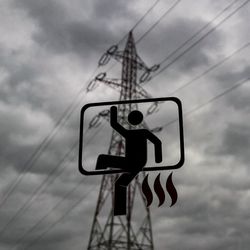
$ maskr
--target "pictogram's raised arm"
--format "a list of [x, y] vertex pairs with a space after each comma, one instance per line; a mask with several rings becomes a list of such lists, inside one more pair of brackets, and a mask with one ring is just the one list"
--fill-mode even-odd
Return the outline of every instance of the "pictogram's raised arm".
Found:
[[117, 108], [116, 106], [112, 106], [110, 109], [110, 124], [114, 130], [115, 130], [122, 135], [126, 135], [127, 134], [127, 130], [118, 122], [117, 113]]

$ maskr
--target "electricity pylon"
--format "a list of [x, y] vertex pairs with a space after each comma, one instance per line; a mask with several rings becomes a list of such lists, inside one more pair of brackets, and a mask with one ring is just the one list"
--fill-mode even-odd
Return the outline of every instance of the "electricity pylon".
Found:
[[[127, 194], [127, 214], [122, 216], [114, 216], [113, 210], [114, 196], [114, 182], [118, 175], [104, 175], [102, 179], [96, 208], [87, 250], [154, 250], [153, 238], [150, 214], [149, 208], [146, 206], [146, 202], [142, 194], [139, 181], [140, 175], [132, 181], [128, 187]], [[157, 67], [148, 68], [137, 54], [132, 32], [130, 31], [124, 51], [118, 51], [117, 45], [112, 47], [104, 54], [99, 63], [105, 64], [111, 57], [118, 61], [122, 64], [122, 74], [121, 79], [107, 79], [105, 73], [99, 74], [95, 80], [103, 83], [120, 91], [120, 100], [131, 100], [145, 98], [149, 97], [146, 91], [137, 83], [138, 73], [141, 70], [146, 77]], [[109, 148], [108, 154], [124, 156], [124, 139], [115, 131], [113, 131]], [[126, 120], [129, 113], [133, 110], [137, 109], [137, 104], [129, 103], [131, 104], [120, 104], [118, 107], [118, 121], [125, 127], [130, 128]], [[134, 216], [134, 205], [135, 197], [139, 197], [141, 201], [139, 216]], [[98, 115], [108, 117], [107, 112], [102, 112]]]

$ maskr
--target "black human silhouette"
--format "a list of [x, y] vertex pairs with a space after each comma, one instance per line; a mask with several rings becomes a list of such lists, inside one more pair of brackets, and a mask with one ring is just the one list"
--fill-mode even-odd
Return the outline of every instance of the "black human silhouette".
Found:
[[[115, 183], [115, 198], [114, 215], [122, 215], [126, 214], [126, 189], [129, 184], [137, 175], [143, 168], [147, 162], [147, 140], [151, 141], [154, 145], [155, 158], [155, 162], [158, 163], [162, 162], [162, 150], [161, 141], [152, 133], [146, 129], [132, 129], [130, 130], [123, 127], [117, 120], [117, 107], [113, 105], [110, 109], [110, 123], [113, 129], [115, 130], [125, 138], [125, 156], [104, 155], [102, 154], [98, 156], [96, 167], [97, 170], [109, 168], [115, 168], [122, 169], [125, 173], [118, 177]], [[143, 114], [137, 110], [132, 110], [128, 116], [128, 120], [131, 125], [139, 125], [143, 120]]]

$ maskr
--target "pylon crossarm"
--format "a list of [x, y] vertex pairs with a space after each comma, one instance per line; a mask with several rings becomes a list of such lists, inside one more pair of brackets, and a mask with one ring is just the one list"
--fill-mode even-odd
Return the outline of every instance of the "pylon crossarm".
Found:
[[123, 51], [117, 51], [112, 55], [113, 59], [114, 59], [119, 62], [122, 63], [123, 59]]
[[103, 54], [99, 60], [98, 64], [99, 66], [103, 66], [107, 64], [109, 62], [111, 58], [118, 49], [118, 46], [116, 45], [111, 46], [104, 54]]
[[136, 64], [137, 65], [137, 69], [140, 70], [150, 70], [150, 68], [145, 64], [141, 58], [137, 55], [134, 57], [132, 59], [130, 55], [125, 56], [124, 53], [124, 51], [117, 51], [111, 55], [110, 56], [114, 58], [117, 61], [121, 63], [122, 63], [124, 59], [129, 59], [131, 62]]
[[146, 64], [140, 57], [139, 55], [136, 55], [136, 59], [137, 65], [138, 70], [142, 70], [147, 71], [151, 69], [146, 65]]
[[[120, 91], [124, 86], [123, 87], [123, 82], [119, 79], [110, 79], [107, 78], [103, 79], [97, 79], [97, 81], [103, 83], [112, 88], [118, 91]], [[134, 89], [133, 94], [136, 94], [138, 98], [152, 98], [152, 96], [144, 89], [138, 84], [136, 84], [135, 91]]]
[[103, 83], [112, 88], [116, 90], [120, 91], [122, 86], [122, 83], [120, 79], [109, 79], [105, 78], [107, 79], [101, 79], [99, 80], [98, 78], [98, 82], [99, 82]]
[[102, 118], [109, 122], [109, 111], [110, 113], [109, 109], [106, 109], [100, 112], [92, 118], [90, 122], [89, 123], [88, 129], [96, 128], [100, 126], [101, 124], [101, 118]]
[[138, 97], [145, 98], [153, 98], [152, 95], [151, 95], [143, 88], [138, 84], [136, 84], [136, 95], [137, 93]]

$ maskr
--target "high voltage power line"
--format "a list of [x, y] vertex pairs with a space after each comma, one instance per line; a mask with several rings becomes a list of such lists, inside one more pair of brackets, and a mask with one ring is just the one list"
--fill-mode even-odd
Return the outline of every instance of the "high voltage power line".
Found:
[[[41, 144], [38, 146], [37, 150], [36, 150], [25, 164], [22, 172], [30, 170], [33, 165], [31, 164], [33, 163], [37, 160], [42, 153], [43, 149], [47, 147], [51, 140], [57, 132], [61, 125], [64, 125], [69, 118], [72, 112], [76, 107], [75, 106], [75, 101], [79, 96], [83, 90], [83, 87], [77, 94], [73, 101], [63, 114], [56, 124], [54, 128], [47, 137], [45, 137]], [[174, 5], [169, 8], [157, 21], [157, 22], [146, 31], [145, 35], [152, 31], [152, 29], [158, 25], [163, 18], [164, 17], [173, 10], [176, 5], [181, 1], [179, 0], [174, 3]], [[8, 198], [13, 192], [18, 184], [22, 181], [22, 176], [20, 176], [14, 184], [9, 190], [9, 191], [0, 205], [0, 207], [3, 205]], [[8, 226], [9, 225], [13, 222], [26, 207], [28, 203], [25, 203], [17, 212], [8, 223], [4, 226], [2, 231], [0, 233], [1, 234], [5, 231]], [[143, 16], [133, 27], [132, 29], [133, 29], [138, 26], [138, 25], [154, 7], [158, 4], [159, 0], [157, 0], [151, 7]], [[40, 189], [46, 183], [49, 178], [46, 178], [44, 182], [32, 193], [36, 194]], [[59, 163], [55, 169], [52, 169], [51, 173], [55, 173], [54, 172], [61, 164]], [[63, 157], [63, 162], [67, 157], [72, 149]], [[98, 70], [96, 69], [90, 78], [91, 79], [96, 72]], [[33, 194], [30, 199], [27, 202], [29, 203], [33, 198]], [[145, 36], [143, 35], [140, 39], [140, 42]], [[123, 40], [124, 39], [121, 39], [118, 44]]]
[[184, 84], [179, 87], [170, 93], [170, 95], [174, 94], [185, 88], [190, 85], [196, 81], [200, 79], [220, 66], [222, 65], [236, 55], [244, 50], [250, 46], [250, 42], [247, 42], [242, 46], [234, 51], [230, 54], [228, 55], [218, 62], [211, 66], [203, 72]]
[[[26, 172], [30, 170], [41, 155], [45, 149], [50, 143], [52, 139], [56, 134], [60, 128], [62, 126], [65, 124], [71, 115], [71, 114], [76, 107], [75, 106], [75, 102], [78, 98], [80, 95], [83, 88], [80, 88], [82, 89], [78, 92], [73, 101], [63, 113], [59, 120], [56, 123], [54, 127], [51, 131], [43, 140], [38, 146], [29, 158], [21, 168], [21, 172], [17, 177], [13, 184], [9, 187], [9, 189], [7, 193], [4, 197], [0, 204], [0, 209], [5, 203], [12, 194], [16, 188], [21, 182], [24, 177], [26, 170]], [[94, 74], [96, 71], [95, 69]]]
[[[247, 2], [243, 2], [245, 3], [243, 4], [239, 7], [232, 13], [228, 16], [226, 20], [232, 16], [234, 14], [247, 3], [250, 1], [245, 1]], [[61, 118], [57, 124], [60, 124], [63, 119], [63, 115], [62, 118], [62, 120]], [[161, 73], [160, 71], [157, 75]], [[45, 142], [47, 140], [45, 137]], [[239, 50], [243, 50], [241, 49], [243, 48], [239, 49]], [[163, 68], [164, 70], [167, 68]], [[248, 45], [246, 46], [249, 46], [249, 42]], [[211, 33], [210, 31], [209, 35]], [[239, 52], [238, 50], [237, 54]], [[67, 112], [64, 113], [67, 114]], [[197, 43], [194, 45], [195, 46]], [[221, 62], [220, 65], [222, 64]], [[210, 72], [212, 69], [211, 67], [211, 69]], [[235, 2], [237, 2], [236, 0]], [[41, 145], [43, 145], [42, 143]], [[45, 143], [44, 145], [46, 145]], [[40, 148], [39, 149], [40, 151]]]
[[[188, 86], [189, 86], [194, 83], [198, 80], [210, 73], [228, 61], [242, 51], [250, 46], [250, 42], [247, 42], [242, 46], [234, 51], [230, 54], [225, 57], [221, 60], [211, 66], [204, 71], [193, 78], [185, 83], [178, 87], [174, 90], [168, 93], [171, 95], [175, 94]], [[147, 116], [151, 114], [152, 111], [156, 110], [159, 104], [159, 103], [156, 102], [150, 107], [147, 113]]]
[[[65, 196], [50, 209], [48, 213], [47, 213], [33, 226], [26, 232], [23, 238], [24, 238], [28, 235], [35, 229], [54, 211], [60, 206], [63, 201], [64, 201], [78, 189], [84, 181], [84, 179], [83, 179], [77, 183], [74, 188], [69, 191]], [[60, 221], [68, 214], [78, 205], [94, 190], [98, 187], [93, 187], [92, 189], [87, 191], [88, 192], [84, 192], [84, 194], [81, 198], [71, 205], [67, 211], [63, 213], [63, 214], [59, 219]], [[47, 230], [42, 233], [42, 234], [35, 238], [35, 240], [30, 243], [24, 248], [22, 249], [27, 249], [31, 247], [33, 244], [47, 233], [48, 229]], [[49, 229], [50, 231], [52, 228], [52, 226], [50, 226]], [[51, 224], [54, 225], [55, 223]]]
[[[228, 9], [229, 6], [225, 8], [224, 11], [227, 9]], [[234, 55], [236, 52], [240, 52], [238, 51], [237, 51], [233, 53]], [[61, 120], [58, 122], [59, 124], [62, 119], [59, 119]], [[238, 49], [240, 50], [244, 49], [242, 48]], [[226, 60], [230, 58], [228, 57], [229, 58], [225, 58]], [[235, 1], [234, 3], [238, 1], [239, 0]], [[233, 56], [233, 55], [230, 56], [230, 57]], [[231, 3], [230, 6], [232, 5]], [[249, 45], [248, 43], [247, 46]], [[244, 47], [246, 47], [245, 45]], [[158, 2], [158, 1], [157, 0], [157, 2]], [[223, 61], [224, 63], [224, 60]], [[221, 63], [220, 62], [220, 64], [221, 64]]]
[[[62, 125], [64, 125], [71, 115], [71, 114], [77, 107], [76, 99], [78, 98], [83, 90], [83, 88], [81, 88], [81, 89], [78, 93], [74, 99], [74, 100], [70, 105], [65, 111], [50, 134], [46, 137], [45, 138], [34, 153], [29, 159], [24, 166], [26, 166], [30, 161], [32, 165], [28, 165], [28, 167], [23, 170], [24, 173], [25, 169], [27, 171], [31, 169], [33, 165], [40, 156], [44, 150], [49, 144], [52, 139]], [[20, 175], [16, 180], [14, 184], [10, 187], [9, 191], [0, 205], [0, 209], [3, 205], [14, 191], [18, 184], [22, 181], [24, 175]], [[133, 29], [138, 26], [138, 25], [153, 9], [159, 1], [156, 1], [150, 8], [143, 16], [133, 27]], [[20, 210], [19, 209], [16, 214], [14, 216], [10, 221], [10, 223], [7, 223], [7, 227], [13, 221], [15, 220], [13, 218], [15, 218], [20, 214]], [[176, 5], [175, 3], [170, 9], [168, 9], [164, 16], [172, 11]], [[157, 22], [157, 24], [159, 24], [159, 20], [161, 21], [163, 16], [161, 16]], [[21, 209], [23, 212], [23, 208], [27, 205], [25, 204], [24, 204]], [[96, 72], [98, 68], [97, 66], [97, 68], [92, 75], [93, 76]], [[28, 201], [32, 200], [33, 196], [28, 200]], [[121, 39], [118, 44], [123, 40], [124, 39]], [[4, 230], [6, 230], [6, 226], [4, 226]], [[152, 29], [152, 27], [150, 27], [150, 32]], [[40, 184], [43, 185], [47, 182]], [[177, 3], [180, 1], [181, 0], [178, 0]], [[40, 151], [41, 147], [43, 149]], [[47, 177], [46, 180], [44, 181], [47, 181]], [[149, 33], [148, 30], [147, 33]]]
[[170, 6], [170, 8], [165, 12], [161, 16], [146, 32], [137, 40], [136, 41], [135, 43], [137, 44], [149, 34], [163, 19], [164, 18], [170, 13], [171, 13], [174, 8], [182, 1], [180, 0], [176, 0], [178, 1], [174, 2], [172, 6]]
[[[190, 85], [190, 84], [204, 76], [216, 68], [221, 65], [226, 61], [233, 57], [235, 55], [240, 52], [244, 49], [250, 45], [250, 43], [246, 43], [245, 45], [236, 50], [228, 56], [208, 69], [206, 70], [201, 74], [197, 76], [180, 87], [174, 91], [170, 93], [170, 95], [175, 93], [182, 89], [188, 85]], [[72, 150], [76, 148], [76, 143], [74, 143], [74, 144], [70, 150], [66, 153], [62, 160], [52, 171], [53, 174], [57, 168], [63, 163], [68, 156]], [[27, 207], [27, 203], [29, 203], [33, 200], [32, 198], [35, 194], [36, 196], [37, 191], [34, 191], [34, 192], [32, 196], [25, 204], [16, 214], [13, 218], [17, 218], [18, 215], [20, 215], [20, 211], [23, 211], [25, 207], [26, 209]], [[43, 182], [36, 190], [40, 190], [45, 184], [48, 178], [46, 178]], [[92, 138], [85, 143], [88, 145]], [[0, 235], [4, 232], [2, 231], [1, 230]], [[13, 222], [13, 219], [11, 219], [10, 222]], [[10, 223], [7, 224], [7, 225], [8, 226]], [[6, 225], [5, 228], [6, 230]]]
[[[0, 209], [12, 194], [23, 178], [23, 174], [28, 171], [32, 168], [34, 164], [41, 155], [44, 150], [50, 143], [53, 138], [56, 134], [58, 130], [62, 126], [67, 122], [70, 117], [72, 113], [77, 107], [78, 105], [77, 100], [85, 89], [85, 95], [86, 93], [85, 86], [83, 86], [76, 95], [73, 100], [71, 104], [68, 106], [59, 119], [56, 123], [54, 127], [51, 131], [42, 141], [21, 168], [21, 172], [16, 179], [12, 185], [8, 188], [8, 192], [7, 193], [4, 197], [0, 204]], [[134, 28], [138, 26], [143, 20], [153, 9], [159, 2], [159, 0], [157, 0], [143, 16], [133, 27]], [[98, 65], [97, 67], [92, 74], [87, 83], [91, 80], [96, 73], [99, 67]], [[121, 39], [118, 44], [124, 40], [122, 39]]]
[[[168, 8], [167, 9], [156, 21], [156, 22], [151, 25], [141, 36], [135, 43], [137, 44], [142, 41], [145, 37], [147, 35], [161, 22], [162, 22], [162, 20], [174, 10], [181, 1], [182, 0], [177, 0]], [[114, 68], [114, 67], [116, 64], [116, 62], [114, 62], [107, 70], [107, 72]], [[127, 33], [120, 41], [121, 42], [127, 37]], [[134, 28], [130, 30], [133, 31]], [[117, 46], [116, 44], [115, 46]]]
[[[145, 13], [136, 23], [130, 30], [134, 30], [146, 17], [156, 6], [160, 1], [161, 0], [157, 0]], [[127, 37], [127, 33], [126, 35], [124, 35], [122, 39], [118, 42], [118, 46], [122, 41], [125, 41], [123, 40]]]
[[[186, 112], [184, 112], [183, 116], [186, 117], [187, 117], [199, 110], [211, 103], [224, 96], [235, 90], [245, 84], [249, 82], [250, 81], [250, 77], [249, 77], [242, 80], [241, 80], [229, 88], [225, 90], [217, 95], [213, 97], [207, 101], [190, 110]], [[164, 128], [178, 121], [179, 120], [175, 119], [167, 123], [162, 126]]]
[[[208, 100], [208, 101], [185, 113], [184, 112], [184, 116], [189, 116], [209, 104], [231, 92], [236, 89], [245, 84], [249, 81], [249, 78], [247, 78], [234, 85], [228, 89], [219, 94], [212, 98]], [[65, 212], [58, 220], [53, 223], [40, 235], [33, 240], [28, 246], [23, 249], [24, 250], [28, 249], [40, 240], [53, 228], [58, 224], [76, 207], [82, 202], [84, 198], [83, 198], [74, 203], [72, 207]], [[167, 127], [168, 126], [174, 122], [178, 121], [176, 120], [173, 121], [164, 125], [163, 127]]]
[[[64, 125], [69, 118], [72, 112], [75, 108], [75, 101], [79, 96], [83, 90], [83, 88], [81, 88], [74, 100], [66, 110], [56, 124], [54, 128], [48, 136], [44, 138], [44, 139], [29, 159], [24, 165], [22, 172], [27, 171], [33, 166], [32, 163], [36, 161], [40, 156], [42, 151], [40, 150], [47, 147], [51, 140], [57, 132], [59, 127], [62, 125]], [[192, 48], [201, 41], [218, 27], [245, 5], [250, 1], [247, 0], [229, 15], [220, 22], [207, 33], [198, 40], [171, 62], [163, 68], [156, 74], [152, 77], [154, 77], [158, 75], [170, 66]], [[219, 17], [223, 13], [239, 0], [236, 0], [228, 6], [208, 24], [207, 24], [192, 37], [186, 41], [178, 48], [165, 58], [162, 62], [164, 62], [171, 56], [184, 46], [189, 41], [196, 36], [203, 30], [213, 21]], [[11, 194], [12, 194], [16, 187], [21, 181], [23, 175], [20, 175], [12, 186], [10, 187], [8, 192], [1, 203], [0, 209]], [[179, 1], [178, 1], [157, 21], [157, 25], [162, 18], [162, 17], [176, 6]], [[159, 1], [156, 1], [149, 11], [151, 11], [156, 5]], [[155, 26], [154, 24], [145, 34], [152, 30]], [[143, 19], [140, 19], [138, 23], [133, 27], [135, 28]], [[145, 36], [143, 35], [137, 42]], [[97, 68], [94, 72], [94, 75], [97, 70]], [[148, 11], [145, 13], [147, 14], [150, 12]], [[145, 18], [145, 15], [142, 17]]]
[[166, 56], [159, 64], [163, 64], [165, 62], [180, 50], [186, 46], [184, 45], [186, 45], [196, 37], [200, 34], [207, 28], [211, 25], [227, 11], [234, 5], [241, 0], [234, 0], [233, 2], [228, 5], [223, 9], [208, 22], [207, 22], [199, 29], [190, 37], [186, 40], [178, 47], [173, 51]]
[[[214, 26], [207, 32], [203, 35], [195, 42], [186, 49], [179, 55], [166, 65], [157, 72], [153, 77], [155, 77], [164, 71], [172, 65], [184, 55], [194, 47], [208, 36], [224, 23], [230, 18], [234, 15], [247, 4], [248, 4], [250, 0], [248, 0], [244, 2], [229, 14], [224, 18], [217, 24]], [[162, 61], [166, 62], [165, 61], [168, 57]]]
[[[15, 244], [17, 244], [17, 245], [31, 232], [47, 218], [50, 213], [51, 213], [64, 201], [78, 188], [83, 182], [82, 180], [76, 184], [64, 197], [59, 201], [56, 204], [52, 209], [50, 209], [48, 213], [44, 216], [33, 226], [21, 236]], [[13, 218], [6, 225], [1, 231], [1, 235], [5, 232], [7, 228], [21, 213], [24, 209], [28, 209], [31, 205], [31, 201], [34, 199], [31, 199], [25, 203], [23, 207], [21, 207]], [[77, 147], [78, 141], [73, 144], [73, 145], [67, 153], [63, 158], [61, 162], [57, 165], [57, 167], [63, 164], [67, 158], [73, 151]], [[85, 146], [87, 146], [101, 130], [102, 126], [85, 142]], [[44, 185], [45, 184], [40, 185], [38, 189], [36, 189], [35, 194], [32, 195], [37, 195], [39, 191], [40, 192], [40, 196], [45, 190], [46, 189], [42, 190], [42, 189]], [[53, 181], [60, 175], [61, 175], [66, 166], [65, 164], [65, 166], [58, 175], [54, 176], [51, 181]], [[46, 188], [48, 187], [47, 185]]]
[[[150, 71], [146, 72], [146, 73], [148, 77], [145, 78], [145, 81], [141, 81], [141, 83], [146, 82], [151, 80], [160, 74], [172, 65], [189, 51], [194, 47], [205, 39], [218, 28], [222, 25], [230, 18], [234, 15], [247, 4], [248, 4], [250, 0], [246, 0], [248, 1], [245, 1], [239, 6], [230, 13], [214, 26], [213, 26], [204, 34], [196, 41], [193, 43], [180, 54], [169, 63], [158, 71], [158, 72], [151, 76], [149, 75]], [[204, 25], [189, 38], [182, 43], [179, 47], [165, 57], [160, 63], [156, 64], [156, 65], [160, 66], [165, 62], [168, 60], [180, 50], [185, 47], [186, 43], [187, 44], [200, 34], [207, 28], [216, 20], [219, 18], [226, 12], [234, 5], [241, 0], [236, 0], [234, 1], [228, 5], [221, 11], [211, 20]], [[111, 68], [114, 66], [112, 64]], [[161, 15], [160, 20], [162, 17]], [[149, 31], [151, 28], [150, 26]], [[153, 24], [152, 27], [154, 26]]]
[[[85, 192], [83, 196], [69, 207], [62, 215], [59, 219], [50, 225], [42, 234], [37, 237], [30, 243], [25, 247], [21, 249], [24, 250], [28, 249], [32, 246], [38, 241], [44, 237], [48, 232], [58, 224], [75, 208], [82, 203], [83, 200], [91, 193], [96, 189], [97, 189], [97, 187], [93, 187], [87, 192]], [[49, 216], [49, 214], [55, 210], [60, 204], [62, 202], [58, 203], [39, 221], [39, 224], [45, 219]], [[80, 181], [75, 187], [75, 188], [68, 193], [66, 197], [65, 195], [65, 199], [71, 195], [82, 183], [82, 181]], [[33, 229], [28, 231], [30, 232], [37, 227], [38, 224], [37, 223]]]
[[[0, 236], [2, 236], [9, 226], [11, 224], [27, 209], [31, 206], [32, 202], [37, 196], [40, 192], [40, 194], [46, 190], [44, 189], [48, 187], [48, 183], [50, 180], [51, 184], [57, 177], [61, 175], [66, 167], [66, 165], [62, 168], [60, 170], [57, 175], [54, 175], [51, 179], [50, 176], [53, 175], [66, 160], [73, 151], [74, 150], [76, 149], [78, 145], [78, 141], [76, 141], [72, 146], [70, 149], [63, 157], [55, 167], [51, 169], [47, 176], [38, 187], [37, 187], [33, 190], [31, 195], [29, 199], [24, 203], [22, 207], [18, 209], [14, 216], [9, 220], [1, 230], [0, 232]], [[85, 145], [87, 146], [94, 138], [97, 134], [98, 132], [96, 132], [88, 139]], [[97, 130], [99, 131], [101, 129]]]
[[[228, 94], [243, 85], [250, 81], [250, 78], [245, 78], [247, 79], [242, 80], [219, 94], [210, 99], [206, 102], [201, 104], [194, 108], [188, 111], [183, 114], [184, 116], [185, 117], [189, 116], [199, 110], [200, 110], [209, 104]], [[32, 246], [38, 241], [42, 239], [48, 232], [58, 224], [76, 207], [81, 204], [81, 202], [85, 199], [87, 195], [84, 195], [83, 197], [78, 200], [68, 209], [65, 212], [61, 217], [50, 225], [43, 233], [38, 236], [29, 244], [25, 248], [21, 249], [24, 250], [28, 249]], [[55, 206], [43, 217], [46, 217], [41, 219], [43, 220], [39, 220], [39, 222], [26, 233], [27, 235], [34, 230], [37, 226], [37, 225], [42, 223], [42, 221], [48, 217], [50, 213], [54, 211], [58, 206], [58, 204]], [[178, 121], [177, 119], [170, 121], [161, 127], [166, 127]], [[74, 190], [78, 187], [78, 183], [74, 189]], [[90, 192], [94, 190], [93, 188]], [[58, 202], [61, 203], [61, 202], [62, 201]]]

